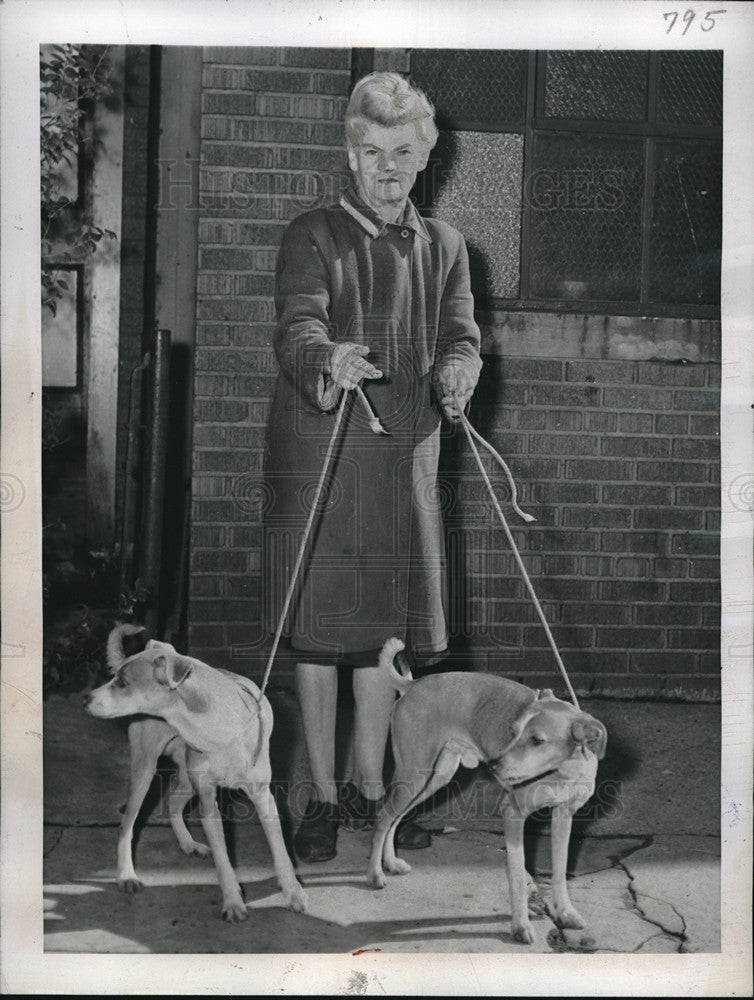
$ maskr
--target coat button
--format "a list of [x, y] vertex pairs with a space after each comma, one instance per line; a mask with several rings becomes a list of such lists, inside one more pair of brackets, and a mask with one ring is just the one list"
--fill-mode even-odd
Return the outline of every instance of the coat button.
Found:
[[403, 228], [405, 229], [402, 229], [400, 234], [402, 238], [408, 238], [410, 234], [410, 230]]

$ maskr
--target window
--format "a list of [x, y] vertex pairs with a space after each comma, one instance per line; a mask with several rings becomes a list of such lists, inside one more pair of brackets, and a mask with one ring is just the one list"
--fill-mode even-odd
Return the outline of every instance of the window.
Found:
[[411, 51], [410, 77], [435, 103], [441, 136], [416, 197], [421, 208], [456, 225], [468, 240], [476, 298], [487, 306], [714, 318], [719, 317], [722, 180], [722, 52], [563, 51], [540, 53], [492, 50], [415, 50]]

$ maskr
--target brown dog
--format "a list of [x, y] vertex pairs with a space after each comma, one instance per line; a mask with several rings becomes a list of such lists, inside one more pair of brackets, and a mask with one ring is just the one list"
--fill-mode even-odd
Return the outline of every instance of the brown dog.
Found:
[[[128, 729], [132, 755], [129, 797], [120, 830], [118, 845], [118, 886], [130, 892], [141, 888], [131, 861], [133, 825], [162, 753], [168, 753], [178, 764], [178, 779], [170, 797], [170, 820], [182, 849], [188, 853], [212, 853], [222, 892], [222, 916], [229, 921], [246, 919], [247, 911], [228, 855], [216, 794], [218, 786], [242, 789], [254, 803], [274, 859], [276, 873], [288, 908], [301, 913], [307, 902], [285, 847], [275, 802], [270, 792], [269, 741], [273, 723], [271, 706], [252, 681], [229, 672], [216, 670], [198, 660], [178, 654], [170, 644], [150, 640], [143, 652], [124, 658], [121, 637], [140, 629], [128, 625], [115, 627], [108, 640], [108, 661], [115, 675], [111, 681], [90, 693], [85, 700], [87, 711], [99, 718], [114, 718], [139, 714], [155, 717], [135, 720]], [[183, 808], [195, 793], [199, 796], [202, 825], [210, 847], [195, 842], [183, 821]]]
[[512, 937], [527, 944], [534, 940], [528, 915], [523, 833], [526, 816], [544, 807], [552, 805], [552, 901], [555, 920], [560, 927], [582, 928], [586, 925], [569, 900], [566, 885], [566, 864], [573, 814], [594, 792], [597, 763], [604, 755], [607, 738], [605, 727], [598, 720], [555, 697], [551, 691], [537, 692], [525, 686], [491, 674], [451, 672], [427, 676], [416, 681], [397, 672], [392, 662], [404, 643], [393, 638], [384, 645], [378, 662], [401, 695], [394, 707], [390, 725], [396, 770], [375, 828], [367, 880], [374, 889], [387, 885], [382, 866], [391, 874], [406, 874], [411, 867], [395, 855], [393, 839], [396, 827], [407, 811], [447, 784], [460, 766], [471, 767], [486, 762], [506, 792], [503, 817], [512, 910]]

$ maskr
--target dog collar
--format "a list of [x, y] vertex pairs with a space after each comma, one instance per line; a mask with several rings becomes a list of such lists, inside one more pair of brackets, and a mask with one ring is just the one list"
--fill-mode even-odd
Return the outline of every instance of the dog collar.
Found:
[[529, 779], [526, 779], [511, 786], [514, 789], [525, 787], [536, 782], [557, 772], [557, 769], [553, 768], [533, 777]]
[[193, 667], [191, 665], [177, 683], [172, 683], [168, 682], [168, 688], [172, 691], [174, 691], [183, 684], [193, 671]]
[[525, 787], [543, 779], [557, 772], [557, 768], [553, 768], [536, 775], [530, 778], [515, 783], [505, 782], [501, 782], [506, 787], [515, 790]]

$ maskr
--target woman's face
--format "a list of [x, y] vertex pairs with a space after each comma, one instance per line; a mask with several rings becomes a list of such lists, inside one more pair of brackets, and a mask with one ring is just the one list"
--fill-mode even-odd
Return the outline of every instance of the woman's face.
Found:
[[409, 193], [419, 172], [426, 166], [429, 154], [428, 145], [419, 137], [415, 124], [411, 122], [402, 125], [386, 127], [373, 123], [368, 126], [359, 145], [348, 149], [348, 163], [354, 174], [357, 188], [363, 200], [387, 221], [397, 221], [401, 215]]

